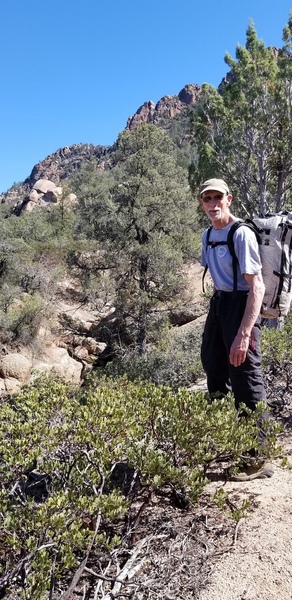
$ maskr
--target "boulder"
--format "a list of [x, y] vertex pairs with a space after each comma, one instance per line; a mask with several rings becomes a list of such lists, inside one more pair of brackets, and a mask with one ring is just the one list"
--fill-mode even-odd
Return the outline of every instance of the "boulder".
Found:
[[43, 194], [47, 194], [48, 192], [52, 192], [57, 193], [56, 190], [61, 189], [56, 186], [53, 182], [47, 179], [40, 179], [33, 185], [33, 190], [35, 190], [39, 193]]
[[41, 197], [39, 201], [39, 205], [42, 206], [46, 206], [48, 202], [49, 203], [57, 203], [59, 198], [58, 199], [58, 195], [53, 191], [49, 191]]
[[104, 351], [107, 345], [105, 342], [100, 342], [91, 337], [86, 337], [88, 338], [84, 338], [83, 343], [89, 354], [99, 355], [100, 354]]
[[39, 199], [42, 195], [43, 194], [37, 191], [38, 190], [33, 189], [30, 193], [28, 197], [30, 202], [35, 202], [37, 203]]
[[16, 353], [12, 353], [1, 357], [0, 362], [0, 376], [4, 379], [13, 378], [17, 380], [22, 383], [28, 382], [31, 370], [32, 364], [30, 360], [22, 354]]
[[50, 346], [49, 348], [46, 348], [41, 358], [34, 360], [33, 365], [34, 370], [38, 372], [50, 372], [54, 373], [68, 383], [80, 383], [82, 374], [83, 366], [81, 362], [77, 361], [70, 357], [66, 349], [54, 346]]
[[32, 189], [22, 204], [19, 208], [19, 214], [23, 211], [31, 212], [37, 205], [43, 207], [48, 205], [48, 203], [58, 203], [62, 196], [63, 190], [61, 186], [58, 186], [49, 179], [39, 179], [34, 185]]
[[77, 195], [71, 192], [65, 197], [64, 202], [64, 207], [67, 209], [74, 208], [78, 202]]
[[169, 311], [168, 315], [171, 325], [176, 326], [181, 326], [193, 321], [197, 319], [201, 316], [203, 311], [201, 306], [197, 303], [190, 303], [189, 305], [178, 307], [180, 308], [173, 309]]
[[20, 391], [21, 385], [22, 385], [20, 381], [12, 377], [8, 377], [8, 378], [1, 380], [0, 378], [0, 395], [4, 395], [8, 394], [12, 395], [17, 393]]
[[74, 350], [74, 356], [82, 361], [87, 359], [88, 357], [88, 351], [85, 346], [80, 345], [82, 346], [76, 346]]

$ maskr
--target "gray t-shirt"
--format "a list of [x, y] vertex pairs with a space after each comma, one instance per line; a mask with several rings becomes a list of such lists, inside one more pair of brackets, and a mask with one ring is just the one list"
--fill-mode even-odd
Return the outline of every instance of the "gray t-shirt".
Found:
[[[237, 290], [248, 290], [249, 287], [244, 278], [243, 274], [259, 274], [261, 271], [261, 262], [258, 245], [255, 235], [248, 227], [241, 226], [235, 231], [233, 237], [235, 253], [238, 259], [238, 265], [237, 269], [238, 273]], [[203, 267], [207, 265], [216, 290], [227, 291], [229, 292], [233, 290], [233, 273], [232, 258], [227, 245], [219, 245], [214, 247], [208, 246], [206, 249], [206, 242], [207, 230], [202, 235], [202, 250], [201, 263]], [[226, 241], [229, 230], [234, 222], [233, 221], [222, 229], [218, 230], [212, 228], [208, 242], [222, 241]]]

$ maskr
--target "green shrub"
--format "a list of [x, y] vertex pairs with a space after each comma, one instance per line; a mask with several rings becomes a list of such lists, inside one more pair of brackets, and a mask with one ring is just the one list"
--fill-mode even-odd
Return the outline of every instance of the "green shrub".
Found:
[[117, 349], [117, 353], [112, 362], [108, 363], [105, 370], [107, 374], [113, 377], [125, 375], [131, 380], [140, 379], [160, 385], [170, 385], [173, 389], [177, 389], [182, 386], [190, 386], [203, 376], [203, 371], [200, 358], [200, 349], [202, 332], [199, 326], [197, 329], [183, 330], [174, 329], [170, 330], [164, 329], [158, 342], [155, 346], [149, 349], [145, 355], [141, 356], [138, 352], [136, 348], [127, 348]]
[[[84, 388], [75, 388], [42, 376], [14, 397], [5, 399], [0, 406], [0, 434], [1, 438], [0, 465], [0, 543], [1, 551], [0, 594], [9, 587], [21, 597], [39, 600], [51, 586], [67, 573], [89, 552], [96, 553], [104, 548], [112, 548], [119, 543], [114, 531], [106, 529], [108, 521], [113, 522], [126, 513], [130, 499], [113, 482], [112, 476], [116, 466], [123, 465], [139, 476], [140, 486], [156, 491], [160, 488], [186, 490], [189, 498], [195, 503], [204, 487], [206, 470], [211, 461], [227, 456], [236, 462], [252, 447], [258, 447], [256, 423], [264, 409], [263, 405], [247, 419], [239, 417], [231, 397], [209, 404], [203, 393], [193, 393], [181, 388], [174, 392], [170, 387], [129, 381], [123, 378], [117, 380], [90, 378]], [[273, 454], [275, 450], [275, 430], [270, 429], [265, 452]]]
[[17, 341], [25, 345], [29, 345], [35, 337], [38, 331], [45, 309], [45, 303], [39, 294], [22, 294], [3, 310], [1, 306], [1, 302], [2, 298], [0, 293], [0, 339], [2, 343], [6, 343], [10, 341]]
[[262, 347], [263, 365], [265, 373], [265, 380], [269, 399], [274, 403], [282, 406], [286, 399], [289, 400], [291, 394], [292, 376], [292, 348], [291, 344], [292, 326], [292, 315], [290, 312], [288, 316], [285, 320], [284, 329], [278, 329], [264, 327], [262, 331]]

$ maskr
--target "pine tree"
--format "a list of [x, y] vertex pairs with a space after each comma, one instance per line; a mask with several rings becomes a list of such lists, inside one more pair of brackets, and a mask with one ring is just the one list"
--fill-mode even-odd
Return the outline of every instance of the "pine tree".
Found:
[[87, 198], [91, 195], [92, 202], [89, 214], [83, 211], [83, 218], [90, 219], [92, 235], [102, 241], [107, 263], [110, 267], [112, 276], [115, 282], [115, 307], [124, 320], [129, 314], [135, 321], [137, 349], [142, 355], [146, 349], [149, 316], [153, 313], [158, 304], [172, 302], [182, 289], [183, 285], [182, 271], [183, 261], [193, 253], [193, 239], [194, 223], [193, 204], [189, 190], [186, 171], [178, 166], [173, 156], [173, 143], [167, 135], [153, 125], [141, 125], [131, 132], [125, 130], [118, 138], [112, 158], [112, 185], [106, 190], [104, 186], [101, 194], [96, 173], [91, 183], [87, 180], [79, 190], [82, 203], [88, 205], [84, 198], [84, 185], [87, 189]]
[[238, 45], [236, 51], [236, 60], [226, 53], [225, 61], [230, 68], [230, 73], [218, 90], [209, 85], [204, 84], [201, 102], [193, 119], [193, 142], [197, 148], [197, 157], [190, 169], [190, 184], [195, 191], [200, 181], [212, 176], [225, 177], [237, 199], [242, 215], [264, 214], [268, 211], [283, 209], [285, 203], [291, 202], [290, 189], [292, 168], [291, 139], [291, 63], [290, 56], [291, 18], [284, 31], [285, 45], [279, 54], [274, 48], [267, 48], [262, 40], [258, 39], [253, 22], [248, 26], [245, 47]]

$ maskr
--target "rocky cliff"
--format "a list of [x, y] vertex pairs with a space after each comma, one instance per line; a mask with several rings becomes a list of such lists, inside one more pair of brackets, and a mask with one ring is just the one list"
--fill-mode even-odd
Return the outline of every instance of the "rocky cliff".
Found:
[[101, 169], [105, 168], [111, 148], [104, 146], [95, 146], [92, 144], [75, 144], [71, 146], [66, 146], [47, 156], [45, 159], [34, 166], [30, 174], [24, 181], [13, 186], [4, 194], [0, 195], [0, 202], [14, 205], [16, 214], [20, 214], [22, 208], [29, 200], [29, 196], [38, 181], [48, 180], [57, 187], [60, 187], [63, 182], [79, 170], [81, 166], [84, 162], [88, 162], [94, 158]]
[[196, 104], [200, 96], [201, 91], [201, 87], [195, 84], [188, 84], [180, 91], [178, 95], [170, 96], [165, 96], [159, 100], [156, 105], [150, 101], [143, 104], [137, 111], [134, 116], [129, 117], [126, 128], [130, 130], [142, 123], [152, 123], [160, 127], [165, 118], [169, 120], [183, 113], [187, 113], [189, 106]]
[[[82, 164], [94, 158], [101, 169], [110, 168], [110, 157], [112, 150], [112, 146], [96, 146], [92, 144], [80, 144], [64, 147], [49, 155], [45, 159], [34, 166], [30, 174], [24, 181], [13, 186], [5, 193], [0, 196], [0, 202], [14, 205], [16, 214], [20, 214], [32, 199], [30, 196], [39, 181], [48, 180], [57, 187], [61, 186], [63, 182], [79, 170]], [[175, 117], [187, 115], [190, 107], [196, 104], [200, 96], [201, 87], [196, 84], [188, 84], [180, 91], [178, 95], [166, 96], [160, 99], [156, 105], [151, 101], [146, 102], [138, 109], [134, 115], [129, 117], [125, 129], [131, 130], [143, 123], [152, 123], [162, 128], [168, 129], [171, 122]]]

